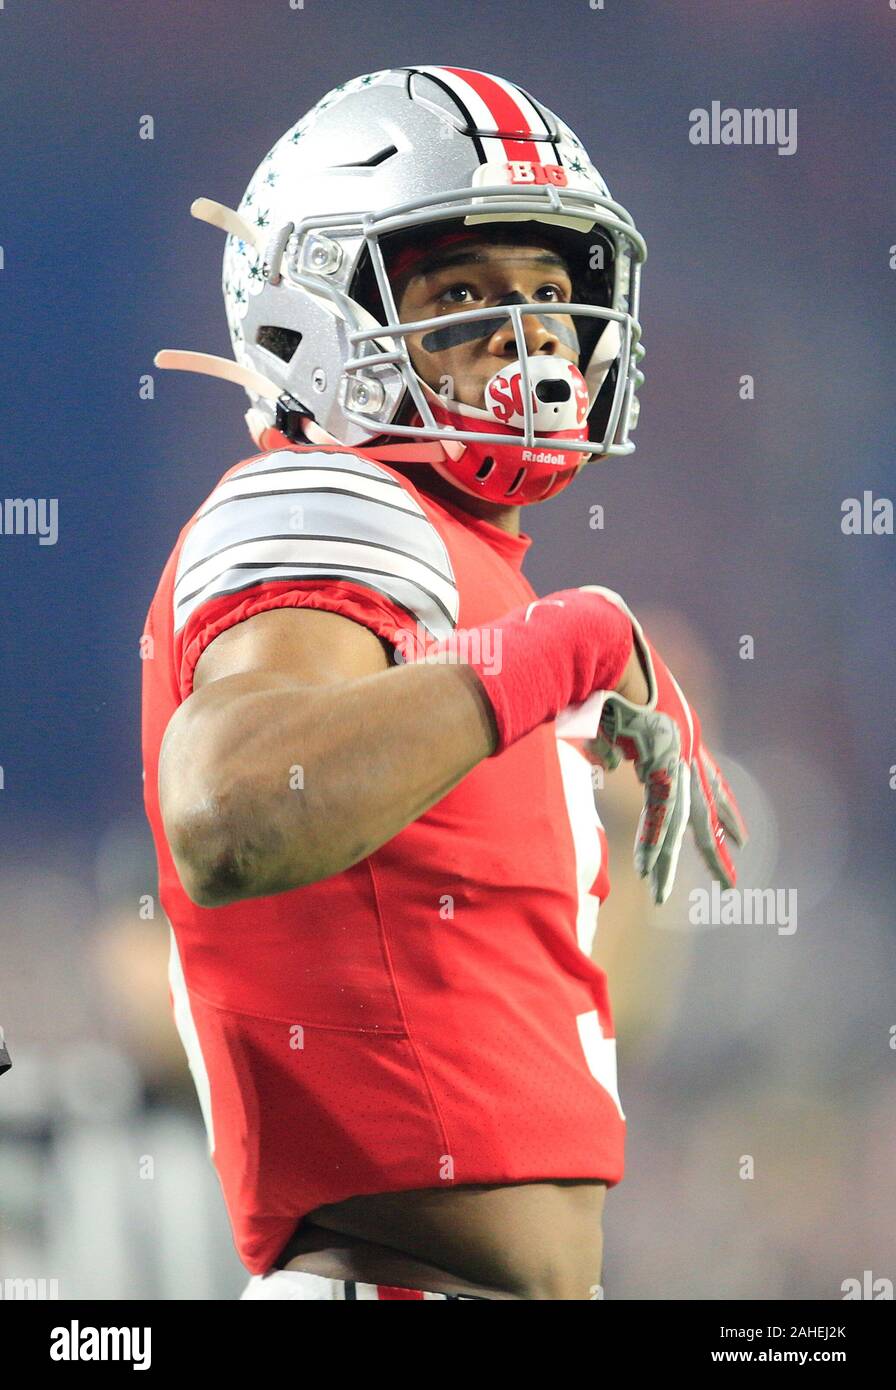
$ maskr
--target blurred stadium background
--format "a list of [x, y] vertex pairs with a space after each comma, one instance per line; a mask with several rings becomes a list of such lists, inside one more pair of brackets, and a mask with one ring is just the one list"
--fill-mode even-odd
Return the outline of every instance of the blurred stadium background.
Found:
[[[753, 829], [740, 884], [798, 891], [798, 929], [689, 925], [688, 890], [709, 883], [689, 849], [670, 903], [653, 911], [629, 861], [640, 791], [628, 768], [608, 777], [598, 803], [610, 835], [612, 892], [601, 918], [597, 958], [608, 971], [619, 1039], [620, 1088], [629, 1123], [626, 1178], [607, 1201], [605, 1284], [609, 1298], [837, 1299], [848, 1276], [896, 1277], [893, 839], [894, 537], [841, 534], [842, 500], [893, 494], [894, 412], [894, 12], [882, 1], [845, 6], [833, 0], [683, 0], [591, 9], [587, 0], [402, 6], [400, 26], [386, 0], [255, 1], [45, 4], [0, 13], [0, 67], [7, 108], [2, 139], [4, 374], [0, 495], [59, 498], [59, 543], [3, 534], [0, 618], [0, 1018], [15, 1065], [0, 1081], [0, 1278], [56, 1277], [62, 1297], [231, 1299], [244, 1285], [166, 994], [167, 939], [141, 800], [138, 640], [149, 599], [178, 531], [224, 470], [251, 452], [238, 388], [157, 372], [152, 401], [138, 394], [157, 347], [182, 346], [230, 354], [218, 279], [224, 239], [187, 216], [200, 193], [235, 205], [256, 163], [277, 136], [331, 86], [358, 73], [410, 62], [452, 62], [509, 76], [570, 122], [649, 242], [642, 305], [647, 377], [635, 457], [590, 468], [569, 492], [524, 517], [536, 543], [525, 568], [537, 591], [600, 581], [624, 593], [691, 696]], [[688, 113], [713, 102], [798, 109], [798, 153], [690, 145]], [[739, 399], [740, 377], [755, 377], [755, 400]], [[138, 139], [138, 120], [153, 116], [154, 140]], [[755, 1178], [739, 1177], [742, 1155], [754, 1156]], [[752, 661], [738, 656], [743, 634], [756, 642]]]

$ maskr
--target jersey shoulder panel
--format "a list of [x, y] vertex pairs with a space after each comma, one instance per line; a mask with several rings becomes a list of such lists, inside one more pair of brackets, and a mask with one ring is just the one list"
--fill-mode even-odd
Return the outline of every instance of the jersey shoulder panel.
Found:
[[174, 631], [177, 635], [204, 604], [223, 595], [236, 594], [273, 582], [318, 580], [350, 582], [377, 593], [403, 611], [437, 640], [446, 637], [457, 624], [458, 590], [445, 542], [404, 481], [375, 461], [355, 452], [281, 449], [250, 460], [227, 473], [192, 519], [181, 545], [173, 589]]

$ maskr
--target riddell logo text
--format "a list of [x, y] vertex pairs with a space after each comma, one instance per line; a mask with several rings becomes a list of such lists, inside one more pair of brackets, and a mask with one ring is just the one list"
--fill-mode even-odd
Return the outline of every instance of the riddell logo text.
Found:
[[56, 1326], [51, 1331], [50, 1356], [53, 1361], [131, 1361], [133, 1370], [148, 1370], [151, 1365], [151, 1328], [103, 1327], [81, 1326], [77, 1320], [72, 1320], [68, 1326]]
[[564, 461], [564, 455], [561, 453], [553, 453], [546, 451], [532, 451], [524, 449], [522, 453], [522, 459], [524, 463], [543, 463], [560, 466]]

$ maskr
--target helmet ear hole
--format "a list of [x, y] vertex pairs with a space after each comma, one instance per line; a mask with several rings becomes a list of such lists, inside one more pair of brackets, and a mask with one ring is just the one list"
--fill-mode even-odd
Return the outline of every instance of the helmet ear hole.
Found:
[[257, 329], [256, 338], [257, 345], [269, 352], [285, 363], [290, 362], [302, 340], [302, 334], [295, 330], [276, 325], [262, 325]]

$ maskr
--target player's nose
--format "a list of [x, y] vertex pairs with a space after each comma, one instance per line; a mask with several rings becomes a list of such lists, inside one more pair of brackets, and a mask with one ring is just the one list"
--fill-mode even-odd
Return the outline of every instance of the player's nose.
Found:
[[[521, 326], [527, 355], [543, 354], [548, 355], [556, 353], [559, 346], [559, 339], [550, 322], [554, 316], [549, 315], [541, 316], [532, 312], [521, 315]], [[515, 359], [518, 353], [512, 318], [509, 314], [492, 336], [489, 346], [492, 354]], [[529, 302], [522, 292], [516, 289], [500, 300], [499, 305], [520, 304]]]

